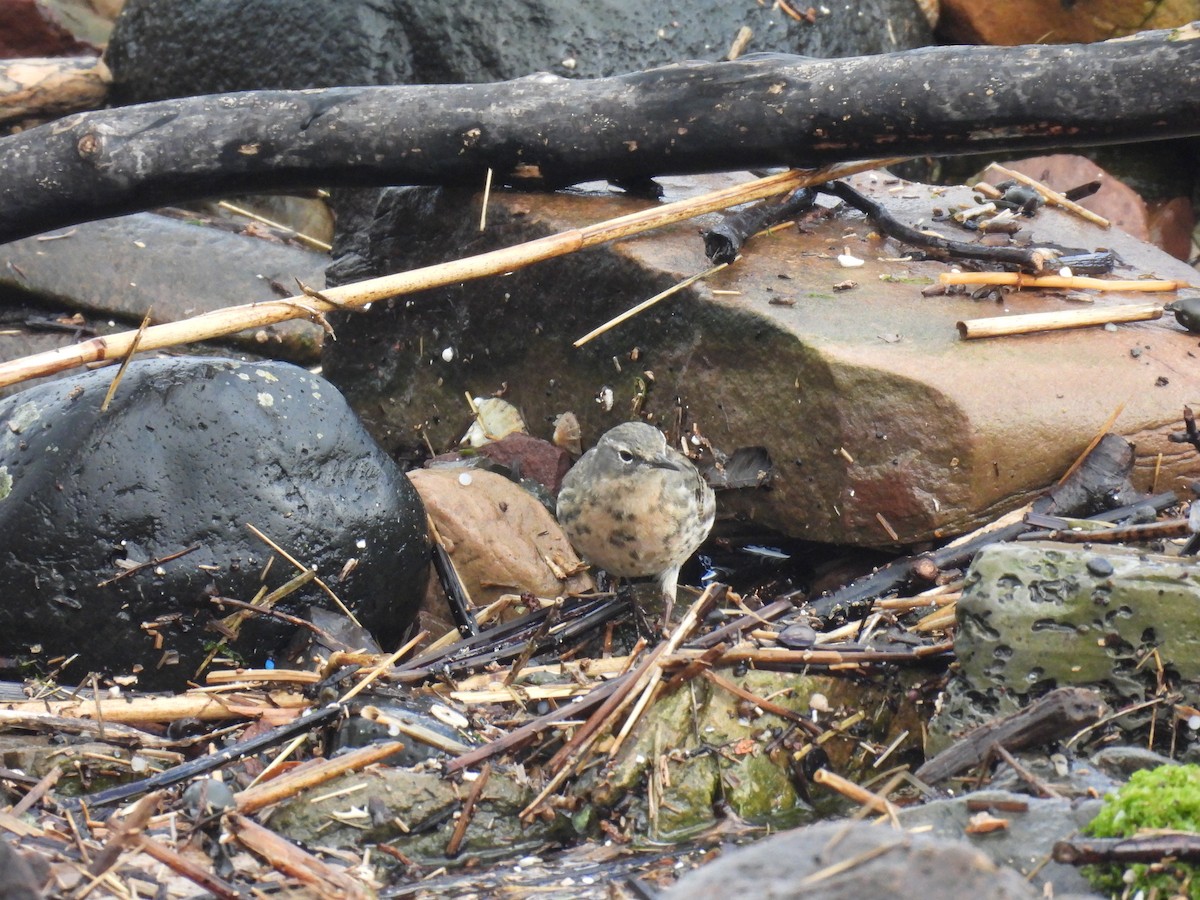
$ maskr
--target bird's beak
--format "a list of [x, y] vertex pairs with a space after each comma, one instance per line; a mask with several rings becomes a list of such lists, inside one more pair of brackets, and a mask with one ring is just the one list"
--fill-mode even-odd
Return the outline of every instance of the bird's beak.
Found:
[[683, 471], [683, 465], [681, 460], [664, 453], [657, 454], [649, 460], [650, 465], [655, 468], [671, 469], [677, 471]]

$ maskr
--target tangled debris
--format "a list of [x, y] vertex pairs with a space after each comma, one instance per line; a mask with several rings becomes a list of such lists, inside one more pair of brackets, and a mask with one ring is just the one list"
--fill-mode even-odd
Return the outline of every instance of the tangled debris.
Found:
[[[846, 800], [889, 813], [943, 781], [1005, 760], [1020, 772], [1015, 751], [1097, 726], [1104, 709], [1096, 692], [1064, 687], [1018, 715], [978, 730], [920, 767], [922, 719], [954, 655], [955, 603], [962, 589], [962, 568], [982, 545], [1068, 528], [1071, 516], [1089, 512], [1104, 522], [1173, 505], [1173, 495], [1135, 498], [1128, 483], [1130, 447], [1109, 435], [1074, 472], [1018, 521], [932, 553], [893, 563], [823, 597], [742, 595], [716, 582], [691, 603], [665, 640], [653, 644], [629, 614], [629, 594], [597, 593], [548, 601], [523, 598], [531, 610], [518, 618], [400, 662], [392, 656], [322, 649], [317, 628], [312, 670], [235, 670], [211, 673], [208, 685], [174, 696], [128, 696], [116, 692], [30, 684], [0, 707], [0, 725], [23, 749], [8, 748], [0, 780], [11, 807], [0, 813], [0, 829], [30, 867], [28, 887], [61, 895], [266, 896], [296, 887], [336, 896], [419, 896], [434, 889], [489, 890], [536, 883], [549, 895], [568, 882], [576, 897], [613, 880], [671, 880], [684, 858], [723, 836], [807, 819]], [[673, 845], [649, 854], [634, 849], [648, 839]], [[574, 847], [547, 864], [544, 853], [554, 847]], [[1028, 781], [1042, 793], [1054, 791], [1030, 773]], [[537, 862], [512, 866], [515, 854]]]

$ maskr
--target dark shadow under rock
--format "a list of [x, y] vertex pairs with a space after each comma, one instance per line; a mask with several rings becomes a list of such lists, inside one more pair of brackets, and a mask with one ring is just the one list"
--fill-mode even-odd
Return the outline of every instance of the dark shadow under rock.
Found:
[[[424, 509], [401, 469], [374, 443], [334, 387], [300, 368], [284, 364], [183, 358], [135, 361], [126, 372], [106, 413], [99, 409], [116, 370], [111, 368], [39, 386], [0, 401], [0, 654], [36, 655], [42, 670], [56, 657], [79, 653], [62, 680], [79, 681], [90, 670], [114, 673], [140, 672], [140, 686], [181, 686], [223, 636], [215, 622], [235, 610], [216, 608], [213, 595], [248, 601], [264, 586], [272, 590], [298, 575], [294, 567], [276, 554], [249, 530], [252, 525], [321, 576], [385, 647], [396, 646], [417, 611], [427, 580], [429, 546]], [[251, 618], [222, 656], [260, 666], [281, 652], [295, 628], [272, 619]], [[302, 616], [310, 604], [333, 605], [328, 596], [311, 583], [280, 600], [275, 609]]]

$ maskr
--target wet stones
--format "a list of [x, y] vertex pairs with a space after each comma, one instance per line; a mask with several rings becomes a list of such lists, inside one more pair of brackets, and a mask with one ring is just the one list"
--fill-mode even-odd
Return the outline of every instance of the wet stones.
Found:
[[[426, 585], [429, 548], [423, 506], [401, 469], [373, 442], [335, 388], [301, 368], [283, 364], [183, 358], [137, 361], [129, 366], [106, 412], [100, 408], [116, 369], [106, 369], [39, 386], [0, 401], [0, 656], [32, 663], [32, 671], [53, 671], [56, 659], [77, 655], [60, 680], [78, 683], [92, 670], [114, 675], [137, 674], [139, 687], [181, 687], [214, 649], [219, 660], [259, 666], [278, 658], [296, 627], [274, 619], [250, 615], [233, 637], [230, 608], [218, 608], [214, 596], [249, 601], [262, 589], [276, 590], [300, 572], [252, 532], [251, 525], [318, 575], [386, 648], [397, 645], [416, 612]], [[312, 581], [277, 601], [275, 610], [301, 616], [311, 604], [335, 608], [328, 594]]]

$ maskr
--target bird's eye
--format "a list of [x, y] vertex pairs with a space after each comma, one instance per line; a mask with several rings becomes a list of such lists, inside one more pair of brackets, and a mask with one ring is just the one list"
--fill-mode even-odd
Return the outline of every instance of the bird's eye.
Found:
[[618, 455], [622, 462], [631, 463], [634, 458], [633, 454], [627, 449], [618, 449]]

